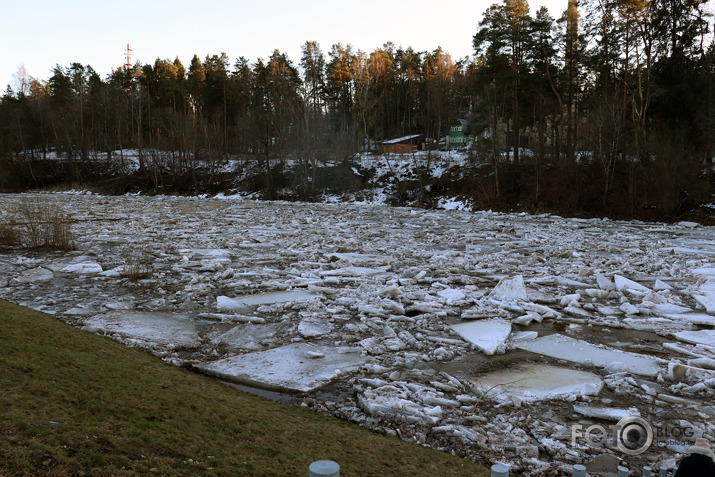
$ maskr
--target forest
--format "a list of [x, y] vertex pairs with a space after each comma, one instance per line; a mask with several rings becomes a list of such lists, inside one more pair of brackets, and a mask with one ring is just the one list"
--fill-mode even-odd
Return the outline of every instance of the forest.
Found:
[[[191, 60], [187, 68], [179, 59], [157, 59], [152, 63], [119, 66], [103, 79], [87, 64], [56, 65], [48, 79], [33, 78], [20, 68], [0, 100], [0, 192], [76, 184], [113, 194], [130, 191], [191, 193], [239, 188], [236, 177], [241, 173], [241, 187], [261, 191], [265, 198], [280, 198], [279, 190], [292, 186], [300, 200], [318, 200], [322, 190], [355, 183], [341, 179], [355, 153], [377, 152], [380, 141], [411, 134], [424, 134], [429, 148], [435, 149], [458, 117], [470, 120], [473, 141], [468, 150], [470, 165], [452, 173], [432, 190], [472, 197], [479, 206], [508, 210], [549, 211], [575, 215], [676, 219], [695, 214], [713, 200], [715, 120], [713, 105], [714, 44], [708, 3], [703, 0], [570, 0], [566, 11], [555, 17], [544, 6], [531, 16], [527, 0], [507, 0], [491, 5], [475, 25], [472, 57], [456, 60], [443, 50], [417, 51], [388, 42], [370, 52], [355, 50], [350, 44], [336, 43], [325, 54], [315, 41], [304, 42], [298, 64], [279, 51], [255, 62], [221, 53]], [[124, 151], [134, 150], [139, 164], [130, 169]], [[229, 159], [236, 167], [231, 174], [223, 167]]]

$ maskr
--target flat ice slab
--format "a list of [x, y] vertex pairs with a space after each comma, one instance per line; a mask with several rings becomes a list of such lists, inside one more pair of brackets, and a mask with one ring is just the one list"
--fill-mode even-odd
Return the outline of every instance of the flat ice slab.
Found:
[[706, 309], [707, 313], [715, 314], [715, 267], [705, 267], [703, 268], [697, 268], [692, 270], [693, 274], [698, 275], [706, 279], [705, 283], [701, 285], [699, 290], [693, 295], [697, 302]]
[[700, 288], [697, 293], [693, 295], [693, 296], [700, 305], [705, 308], [708, 313], [715, 314], [715, 280], [710, 279], [704, 284]]
[[369, 357], [362, 355], [356, 348], [341, 348], [325, 345], [312, 346], [306, 343], [295, 343], [283, 347], [257, 352], [239, 355], [195, 366], [199, 370], [231, 381], [262, 388], [286, 391], [308, 392], [324, 385], [342, 374], [354, 371], [366, 363]]
[[504, 344], [511, 332], [511, 323], [503, 319], [497, 318], [493, 319], [454, 324], [450, 327], [466, 340], [472, 343], [487, 355], [493, 355], [499, 346]]
[[588, 342], [557, 334], [553, 334], [527, 342], [520, 342], [516, 344], [517, 348], [552, 357], [582, 364], [592, 364], [599, 367], [605, 367], [613, 363], [620, 363], [630, 372], [641, 375], [656, 376], [660, 367], [658, 359], [623, 351], [598, 347]]
[[200, 339], [193, 321], [186, 315], [164, 312], [124, 312], [99, 315], [94, 316], [85, 321], [84, 329], [88, 331], [121, 334], [124, 338], [143, 341], [149, 343], [155, 343], [159, 346], [171, 349], [182, 348], [192, 348], [200, 345]]
[[296, 291], [286, 291], [265, 293], [261, 294], [240, 296], [233, 298], [222, 296], [217, 296], [217, 308], [222, 311], [231, 311], [246, 312], [257, 306], [294, 301], [306, 301], [320, 296], [307, 291], [298, 290]]
[[574, 411], [577, 413], [587, 417], [612, 421], [619, 421], [624, 418], [632, 416], [640, 416], [640, 413], [635, 409], [625, 409], [602, 407], [593, 407], [585, 405], [574, 405]]
[[692, 273], [700, 276], [707, 279], [714, 280], [715, 280], [715, 267], [704, 267], [702, 268], [696, 268], [691, 270]]
[[677, 321], [695, 324], [696, 325], [715, 326], [715, 316], [710, 315], [702, 313], [684, 313], [682, 314], [672, 314], [665, 315], [666, 318]]
[[697, 331], [682, 331], [673, 334], [678, 339], [685, 342], [693, 344], [700, 344], [715, 348], [715, 330], [701, 330]]
[[101, 273], [103, 270], [102, 266], [96, 262], [83, 262], [69, 265], [59, 270], [61, 272], [67, 273], [90, 274], [94, 274]]
[[487, 397], [491, 397], [499, 401], [507, 401], [514, 396], [525, 402], [562, 398], [570, 396], [598, 395], [604, 383], [599, 376], [589, 372], [542, 364], [518, 365], [514, 367], [489, 373], [477, 379], [471, 380], [481, 391], [487, 393]]
[[278, 325], [274, 324], [241, 324], [213, 339], [211, 343], [215, 345], [224, 345], [229, 351], [235, 351], [240, 349], [252, 351], [259, 351], [266, 347], [260, 342], [275, 336], [278, 330]]
[[52, 271], [48, 269], [39, 267], [22, 272], [16, 279], [17, 281], [23, 283], [42, 282], [51, 280], [55, 277]]

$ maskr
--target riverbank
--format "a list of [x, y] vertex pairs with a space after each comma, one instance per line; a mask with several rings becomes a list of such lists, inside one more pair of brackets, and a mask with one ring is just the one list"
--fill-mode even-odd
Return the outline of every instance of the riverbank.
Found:
[[470, 461], [372, 432], [347, 422], [323, 416], [301, 407], [284, 406], [231, 388], [212, 379], [162, 362], [159, 358], [97, 335], [80, 331], [48, 315], [0, 300], [0, 410], [0, 475], [218, 475], [303, 475], [314, 460], [329, 459], [340, 463], [342, 476], [365, 476], [406, 475], [487, 476], [487, 470]]

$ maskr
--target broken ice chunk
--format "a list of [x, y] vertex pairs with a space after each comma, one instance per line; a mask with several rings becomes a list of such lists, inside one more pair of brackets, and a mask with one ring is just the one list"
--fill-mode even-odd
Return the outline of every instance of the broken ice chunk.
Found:
[[557, 277], [556, 282], [557, 284], [573, 288], [589, 288], [591, 285], [581, 282], [563, 277]]
[[623, 277], [619, 275], [614, 275], [615, 286], [618, 291], [630, 290], [628, 291], [639, 293], [649, 293], [651, 290], [644, 286], [638, 283], [627, 278]]
[[699, 289], [699, 293], [700, 292], [705, 294], [693, 294], [693, 296], [698, 303], [704, 308], [705, 308], [708, 313], [715, 314], [715, 281], [709, 281]]
[[503, 345], [511, 332], [511, 325], [508, 321], [498, 318], [493, 319], [476, 321], [451, 325], [451, 328], [466, 340], [472, 343], [483, 352], [488, 355], [493, 355], [499, 347]]
[[672, 287], [663, 281], [659, 279], [656, 279], [653, 289], [656, 291], [663, 291], [670, 290], [673, 288]]
[[332, 324], [325, 319], [322, 319], [316, 316], [311, 316], [303, 319], [298, 326], [298, 333], [304, 338], [308, 339], [322, 336], [331, 332], [332, 330]]
[[448, 288], [437, 292], [439, 296], [446, 300], [446, 304], [451, 305], [458, 301], [462, 300], [467, 296], [459, 290]]
[[599, 407], [592, 407], [584, 405], [574, 405], [573, 407], [575, 412], [584, 416], [599, 419], [617, 422], [624, 418], [632, 416], [640, 416], [640, 413], [636, 408], [626, 409]]
[[100, 273], [104, 270], [101, 265], [95, 262], [83, 262], [69, 265], [59, 270], [60, 272], [67, 273], [90, 274], [95, 274]]
[[711, 370], [715, 370], [715, 359], [709, 358], [698, 358], [694, 359], [687, 360], [689, 365], [707, 369]]
[[531, 312], [527, 314], [521, 316], [515, 319], [514, 319], [513, 323], [522, 326], [527, 326], [531, 324], [534, 319]]
[[675, 337], [680, 340], [688, 343], [705, 345], [706, 346], [715, 348], [715, 330], [701, 330], [697, 331], [682, 331], [674, 334]]
[[509, 340], [513, 342], [520, 341], [527, 341], [536, 339], [538, 336], [538, 332], [534, 331], [519, 331], [517, 332], [513, 332], [510, 336]]
[[251, 295], [245, 295], [234, 298], [223, 296], [217, 296], [217, 308], [222, 311], [245, 312], [251, 311], [252, 307], [285, 302], [297, 302], [310, 300], [319, 296], [307, 291], [298, 290], [294, 291], [287, 291], [273, 292]]
[[715, 326], [715, 317], [707, 314], [701, 313], [683, 313], [681, 314], [669, 314], [665, 315], [666, 318], [677, 321], [691, 323], [696, 325]]
[[616, 289], [615, 288], [615, 286], [613, 282], [607, 277], [599, 273], [596, 274], [597, 283], [598, 287], [602, 290], [608, 291]]
[[496, 300], [513, 301], [519, 300], [528, 301], [528, 295], [524, 284], [523, 275], [518, 275], [512, 278], [505, 277], [501, 279], [495, 288], [491, 291], [490, 296]]
[[388, 415], [407, 422], [414, 423], [425, 423], [435, 425], [441, 418], [433, 412], [431, 408], [426, 408], [410, 400], [405, 399], [398, 394], [389, 390], [377, 388], [379, 389], [368, 389], [357, 396], [359, 406], [369, 415]]
[[217, 296], [217, 309], [221, 311], [243, 312], [247, 312], [251, 311], [250, 307], [249, 307], [244, 303], [226, 296]]
[[631, 315], [640, 313], [639, 309], [633, 305], [627, 302], [620, 305], [619, 309], [628, 315]]

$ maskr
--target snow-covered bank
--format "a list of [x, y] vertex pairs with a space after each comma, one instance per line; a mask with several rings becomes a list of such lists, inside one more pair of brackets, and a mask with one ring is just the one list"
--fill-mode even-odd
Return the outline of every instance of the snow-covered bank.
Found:
[[[682, 447], [653, 445], [638, 457], [624, 454], [612, 439], [604, 445], [572, 439], [572, 426], [611, 425], [613, 417], [640, 416], [657, 429], [690, 429], [688, 440], [703, 435], [714, 438], [715, 356], [712, 274], [715, 267], [715, 228], [689, 223], [667, 224], [449, 210], [442, 211], [349, 204], [316, 204], [254, 201], [241, 198], [156, 197], [56, 194], [43, 196], [72, 214], [78, 251], [64, 254], [6, 250], [0, 256], [0, 297], [48, 312], [73, 324], [149, 350], [175, 364], [187, 364], [239, 382], [302, 392], [305, 405], [406, 439], [489, 462], [507, 462], [524, 475], [542, 475], [607, 454], [630, 463], [655, 464], [677, 457]], [[136, 260], [150, 261], [151, 276], [132, 280], [126, 272]], [[1, 195], [0, 210], [4, 214], [25, 195]]]

